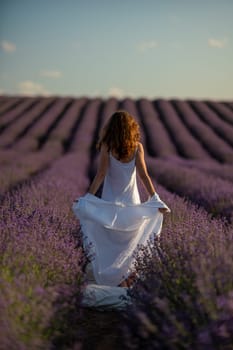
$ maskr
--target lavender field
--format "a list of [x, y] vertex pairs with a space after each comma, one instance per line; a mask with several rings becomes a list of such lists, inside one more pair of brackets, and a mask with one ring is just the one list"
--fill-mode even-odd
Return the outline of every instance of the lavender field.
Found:
[[[78, 98], [1, 96], [0, 101], [0, 232], [0, 349], [195, 349], [199, 350], [233, 349], [233, 105], [232, 101], [225, 102], [190, 100], [143, 99], [135, 100], [128, 98], [123, 100], [82, 97]], [[140, 125], [148, 169], [158, 193], [171, 209], [171, 213], [166, 215], [160, 240], [149, 251], [145, 250], [138, 258], [137, 269], [139, 277], [130, 293], [134, 304], [119, 315], [116, 311], [101, 312], [82, 309], [81, 302], [86, 282], [85, 267], [88, 260], [83, 251], [78, 223], [72, 212], [72, 201], [84, 194], [95, 173], [98, 156], [95, 145], [100, 129], [108, 118], [116, 109], [124, 109], [134, 115]], [[142, 199], [146, 195], [140, 184]]]

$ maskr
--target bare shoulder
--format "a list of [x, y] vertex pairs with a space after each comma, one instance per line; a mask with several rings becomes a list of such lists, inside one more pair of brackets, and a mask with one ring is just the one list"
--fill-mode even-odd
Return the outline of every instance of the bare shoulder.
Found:
[[144, 149], [142, 143], [138, 142], [137, 148], [136, 159], [136, 163], [137, 165], [141, 164], [144, 158]]
[[139, 153], [143, 153], [144, 149], [142, 143], [140, 142], [138, 142], [138, 144], [137, 148]]

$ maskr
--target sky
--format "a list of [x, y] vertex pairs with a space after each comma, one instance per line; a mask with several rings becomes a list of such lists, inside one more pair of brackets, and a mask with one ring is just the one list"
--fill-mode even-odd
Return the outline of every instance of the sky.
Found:
[[120, 99], [125, 97], [138, 98], [185, 98], [233, 100], [233, 0], [28, 0], [0, 0], [0, 94], [25, 95], [86, 96], [108, 98], [112, 96]]

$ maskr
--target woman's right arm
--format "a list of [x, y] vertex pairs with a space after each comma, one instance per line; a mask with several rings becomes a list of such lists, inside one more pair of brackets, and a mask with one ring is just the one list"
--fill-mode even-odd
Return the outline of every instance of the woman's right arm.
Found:
[[156, 192], [150, 177], [148, 174], [147, 168], [144, 157], [144, 152], [143, 145], [140, 143], [138, 143], [138, 148], [136, 158], [136, 168], [140, 178], [151, 197], [152, 196], [156, 193]]

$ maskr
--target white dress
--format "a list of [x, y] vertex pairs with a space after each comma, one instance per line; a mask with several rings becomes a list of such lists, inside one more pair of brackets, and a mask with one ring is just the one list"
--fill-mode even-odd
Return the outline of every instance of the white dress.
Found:
[[103, 185], [102, 197], [100, 198], [88, 193], [73, 204], [73, 211], [80, 222], [81, 228], [83, 234], [85, 247], [91, 245], [91, 252], [93, 256], [92, 263], [92, 267], [95, 280], [98, 285], [113, 286], [118, 286], [132, 272], [135, 259], [135, 253], [139, 246], [148, 244], [149, 240], [160, 234], [163, 220], [163, 215], [157, 208], [166, 208], [170, 211], [166, 204], [156, 194], [148, 201], [141, 203], [137, 184], [136, 175], [135, 156], [130, 162], [126, 163], [120, 162], [110, 154], [109, 166]]

